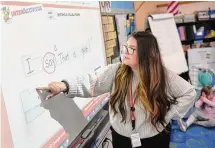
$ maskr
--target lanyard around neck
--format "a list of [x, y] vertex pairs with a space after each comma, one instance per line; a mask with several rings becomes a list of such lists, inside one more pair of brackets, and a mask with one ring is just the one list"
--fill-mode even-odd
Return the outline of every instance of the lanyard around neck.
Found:
[[130, 113], [131, 111], [130, 119], [132, 123], [132, 127], [134, 131], [135, 128], [135, 120], [136, 120], [134, 112], [135, 112], [135, 106], [134, 108], [135, 102], [135, 101], [132, 95], [132, 80], [130, 84], [129, 94], [130, 98], [129, 96], [130, 104]]

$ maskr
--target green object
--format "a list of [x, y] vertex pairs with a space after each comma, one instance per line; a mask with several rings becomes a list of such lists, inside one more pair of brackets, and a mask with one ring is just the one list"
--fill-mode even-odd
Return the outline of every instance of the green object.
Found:
[[211, 77], [210, 73], [208, 73], [200, 71], [199, 73], [198, 71], [198, 87], [207, 86], [211, 86], [212, 81], [212, 77]]

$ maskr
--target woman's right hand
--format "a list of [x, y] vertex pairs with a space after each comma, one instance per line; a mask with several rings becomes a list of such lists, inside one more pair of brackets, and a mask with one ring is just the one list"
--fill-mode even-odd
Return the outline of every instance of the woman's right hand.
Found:
[[61, 82], [51, 82], [48, 84], [48, 88], [51, 92], [51, 96], [49, 97], [51, 97], [55, 96], [64, 91], [67, 90], [67, 85], [66, 87], [65, 83]]

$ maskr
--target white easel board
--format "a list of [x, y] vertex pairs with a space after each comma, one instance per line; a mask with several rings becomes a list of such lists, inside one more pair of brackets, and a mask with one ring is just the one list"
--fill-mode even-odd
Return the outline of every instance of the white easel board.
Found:
[[178, 74], [188, 71], [188, 67], [186, 61], [182, 46], [178, 33], [176, 25], [174, 18], [172, 14], [154, 14], [156, 15], [151, 15], [148, 19], [151, 30], [153, 34], [157, 39], [164, 64], [167, 68], [177, 73]]

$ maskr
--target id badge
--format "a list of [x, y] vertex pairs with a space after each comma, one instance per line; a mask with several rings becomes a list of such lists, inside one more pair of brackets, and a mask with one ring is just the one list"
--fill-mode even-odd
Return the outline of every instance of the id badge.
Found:
[[131, 140], [132, 146], [133, 148], [138, 147], [142, 146], [141, 145], [141, 141], [140, 138], [139, 133], [135, 132], [131, 134]]

